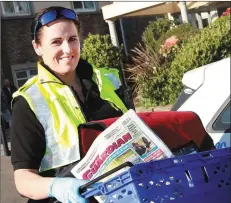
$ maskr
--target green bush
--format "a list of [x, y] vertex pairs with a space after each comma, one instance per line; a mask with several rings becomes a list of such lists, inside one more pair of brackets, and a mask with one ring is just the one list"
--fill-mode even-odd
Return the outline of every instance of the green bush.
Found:
[[118, 68], [120, 65], [120, 59], [121, 61], [123, 47], [120, 48], [113, 46], [109, 35], [98, 35], [100, 34], [95, 35], [89, 34], [87, 38], [85, 39], [83, 43], [83, 47], [81, 53], [81, 58], [82, 58], [86, 60], [93, 65], [99, 68], [102, 67]]
[[150, 106], [163, 104], [167, 104], [167, 100], [170, 96], [164, 93], [170, 92], [165, 90], [168, 79], [168, 75], [169, 69], [161, 65], [160, 62], [159, 54], [153, 50], [148, 51], [145, 47], [138, 43], [138, 46], [131, 51], [133, 52], [132, 59], [132, 65], [127, 65], [126, 70], [129, 72], [130, 78], [134, 84], [134, 90], [137, 95], [139, 95], [139, 100], [143, 106]]
[[[142, 47], [141, 45], [133, 50], [134, 54], [132, 58], [133, 64], [128, 69], [132, 74], [132, 78], [135, 83], [135, 90], [139, 96], [140, 94], [139, 101], [142, 105], [147, 107], [149, 106], [164, 105], [169, 104], [169, 100], [171, 99], [171, 94], [172, 90], [168, 84], [169, 78], [170, 65], [175, 56], [180, 48], [180, 43], [186, 42], [186, 38], [187, 38], [196, 31], [192, 28], [190, 24], [182, 24], [169, 30], [170, 27], [166, 26], [165, 32], [158, 32], [162, 35], [158, 35], [158, 39], [152, 47]], [[181, 42], [172, 47], [167, 51], [165, 56], [159, 53], [160, 49], [160, 45], [164, 43], [165, 40], [175, 34], [180, 41]], [[163, 19], [160, 20], [163, 22]]]
[[[191, 24], [184, 23], [174, 27], [161, 35], [157, 41], [156, 44], [156, 51], [160, 52], [161, 55], [160, 56], [163, 64], [164, 62], [165, 66], [170, 66], [175, 57], [180, 49], [182, 45], [182, 44], [187, 43], [188, 40], [192, 37], [199, 32], [199, 29], [196, 29], [191, 26]], [[175, 45], [168, 50], [166, 50], [163, 48], [160, 47], [165, 43], [166, 40], [170, 38], [174, 36], [179, 40], [176, 45]]]
[[160, 36], [168, 30], [169, 30], [172, 25], [173, 27], [174, 22], [169, 20], [166, 16], [163, 18], [158, 18], [158, 19], [154, 21], [150, 21], [148, 26], [145, 29], [145, 30], [142, 35], [142, 40], [146, 48], [155, 48], [156, 41], [157, 41]]
[[212, 24], [200, 31], [200, 33], [191, 38], [189, 42], [183, 45], [183, 46], [174, 59], [171, 64], [169, 75], [169, 88], [167, 89], [172, 89], [170, 102], [174, 101], [182, 88], [181, 80], [184, 73], [192, 69], [214, 62], [230, 56], [231, 45], [230, 26], [230, 16], [226, 16], [218, 19]]
[[[181, 81], [184, 73], [192, 69], [217, 61], [230, 56], [231, 45], [230, 26], [230, 16], [226, 16], [216, 20], [213, 24], [199, 31], [191, 29], [189, 25], [184, 25], [178, 26], [177, 30], [181, 28], [190, 33], [183, 33], [183, 30], [181, 36], [183, 40], [180, 46], [174, 44], [174, 50], [169, 54], [174, 54], [174, 56], [170, 62], [163, 63], [159, 56], [158, 52], [154, 49], [148, 51], [146, 47], [133, 49], [134, 54], [132, 58], [133, 64], [129, 67], [129, 71], [132, 72], [132, 78], [136, 85], [135, 88], [142, 106], [166, 105], [167, 104], [174, 103], [182, 88], [182, 83]], [[178, 31], [173, 29], [166, 32], [163, 38], [170, 36]]]
[[169, 70], [167, 67], [163, 67], [162, 69], [157, 72], [157, 74], [156, 74], [150, 78], [145, 80], [146, 81], [142, 81], [142, 88], [139, 89], [139, 95], [141, 95], [140, 102], [146, 107], [162, 105], [166, 105], [169, 104], [169, 93], [172, 91], [166, 88], [170, 87], [167, 85], [168, 81]]
[[186, 43], [190, 38], [192, 36], [199, 32], [199, 30], [192, 27], [191, 24], [185, 23], [183, 23], [173, 28], [168, 30], [160, 36], [158, 40], [156, 42], [156, 48], [159, 49], [160, 47], [160, 45], [164, 44], [164, 41], [170, 37], [172, 36], [176, 36], [180, 41], [180, 43]]
[[140, 82], [139, 84], [140, 79], [145, 80], [150, 78], [150, 76], [152, 76], [157, 73], [157, 72], [160, 67], [159, 58], [157, 53], [148, 51], [147, 50], [144, 46], [139, 43], [135, 48], [131, 50], [133, 53], [132, 58], [131, 56], [132, 62], [132, 64], [131, 65], [127, 65], [127, 71], [130, 72], [130, 79], [131, 79], [139, 86]]

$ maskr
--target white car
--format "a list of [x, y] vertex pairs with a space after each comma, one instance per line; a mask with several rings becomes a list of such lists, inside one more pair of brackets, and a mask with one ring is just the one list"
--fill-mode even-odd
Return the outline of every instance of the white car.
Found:
[[178, 98], [174, 104], [171, 110], [184, 111], [192, 111], [196, 113], [200, 118], [206, 130], [212, 138], [217, 149], [228, 147], [230, 147], [231, 126], [230, 111], [231, 111], [230, 106], [230, 58], [227, 58], [195, 69], [194, 69], [185, 73], [182, 80], [184, 87]]

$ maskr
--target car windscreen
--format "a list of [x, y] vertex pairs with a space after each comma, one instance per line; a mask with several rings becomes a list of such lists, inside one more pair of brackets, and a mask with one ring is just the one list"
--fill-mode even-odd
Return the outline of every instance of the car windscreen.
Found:
[[171, 111], [177, 111], [190, 97], [190, 96], [196, 91], [186, 86], [182, 89], [182, 90], [178, 97], [173, 105], [171, 109]]

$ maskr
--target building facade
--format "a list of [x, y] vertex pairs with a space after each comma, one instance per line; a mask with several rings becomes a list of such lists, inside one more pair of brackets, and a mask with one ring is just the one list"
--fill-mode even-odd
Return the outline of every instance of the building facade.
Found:
[[[19, 2], [6, 1], [0, 2], [1, 10], [0, 8], [1, 24], [1, 78], [8, 78], [16, 87], [20, 87], [22, 85], [31, 77], [37, 74], [36, 64], [37, 56], [34, 51], [31, 42], [31, 32], [30, 28], [32, 20], [41, 9], [52, 6], [62, 6], [68, 8], [74, 9], [76, 12], [81, 25], [81, 40], [82, 42], [89, 33], [96, 34], [109, 34], [109, 28], [108, 23], [104, 20], [101, 8], [112, 3], [113, 2], [75, 1], [71, 2], [53, 1], [48, 2], [42, 1]], [[135, 47], [137, 43], [141, 42], [142, 33], [149, 22], [155, 20], [158, 15], [150, 15], [146, 16], [133, 16], [123, 17], [123, 24], [122, 28], [119, 19], [115, 20], [115, 24], [117, 32], [119, 44], [124, 43], [126, 45], [129, 55], [131, 53], [131, 49]], [[192, 13], [188, 12], [189, 22], [193, 24], [193, 18], [194, 20], [194, 26], [202, 28], [211, 23], [211, 15], [220, 16], [223, 11], [230, 5], [229, 2], [218, 2], [213, 10], [212, 14], [208, 6], [200, 7], [192, 11], [198, 13], [194, 19]], [[181, 19], [180, 13], [175, 13], [173, 17]], [[126, 43], [122, 40], [126, 38]]]
[[41, 2], [37, 1], [31, 2], [10, 2], [6, 1], [1, 3], [1, 70], [2, 78], [8, 78], [17, 88], [24, 84], [26, 80], [33, 76], [37, 74], [36, 64], [37, 56], [34, 51], [32, 46], [31, 39], [31, 23], [36, 14], [42, 9], [47, 7], [54, 6], [62, 6], [68, 8], [74, 9], [78, 15], [79, 20], [81, 25], [81, 35], [83, 40], [89, 33], [96, 34], [109, 34], [107, 23], [103, 19], [101, 7], [110, 3], [108, 2], [85, 2], [81, 1], [71, 2]]

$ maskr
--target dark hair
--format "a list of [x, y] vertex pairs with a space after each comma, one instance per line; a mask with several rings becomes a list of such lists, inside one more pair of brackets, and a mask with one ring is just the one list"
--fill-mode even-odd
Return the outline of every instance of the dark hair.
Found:
[[[64, 9], [64, 7], [61, 7], [54, 6], [46, 8], [45, 8], [40, 11], [35, 17], [31, 25], [31, 36], [32, 40], [35, 40], [36, 43], [40, 43], [40, 38], [43, 25], [36, 33], [36, 38], [34, 39], [34, 30], [36, 23], [43, 14], [51, 10], [58, 9]], [[74, 20], [66, 19], [72, 21], [75, 25], [78, 33], [79, 36], [80, 34], [80, 24], [78, 20]], [[65, 19], [67, 18], [63, 18]]]

